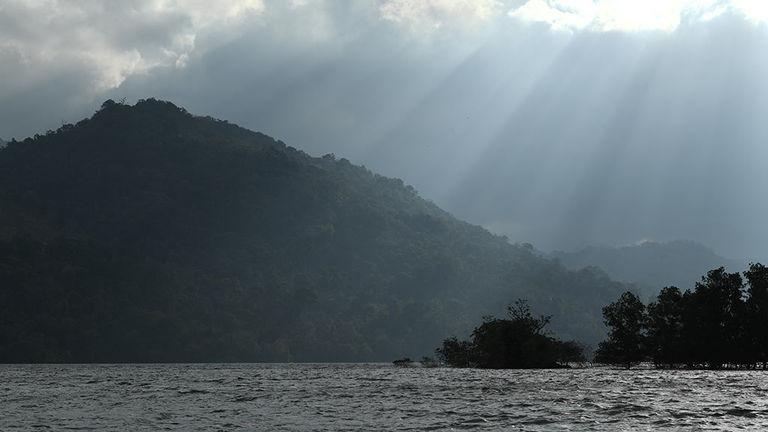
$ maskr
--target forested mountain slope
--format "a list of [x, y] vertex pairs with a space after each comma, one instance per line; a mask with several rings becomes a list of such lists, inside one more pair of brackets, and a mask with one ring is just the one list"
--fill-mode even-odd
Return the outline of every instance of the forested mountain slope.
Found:
[[269, 137], [215, 119], [193, 116], [171, 103], [149, 99], [130, 106], [107, 101], [93, 117], [34, 138], [10, 142], [0, 152], [0, 362], [227, 361], [343, 361], [390, 360], [397, 356], [427, 354], [450, 334], [463, 337], [482, 314], [500, 313], [507, 302], [526, 297], [537, 312], [555, 314], [552, 328], [561, 337], [593, 343], [605, 334], [599, 310], [625, 288], [595, 269], [573, 272], [481, 228], [458, 220], [422, 198], [400, 180], [383, 177], [331, 155], [315, 158]]

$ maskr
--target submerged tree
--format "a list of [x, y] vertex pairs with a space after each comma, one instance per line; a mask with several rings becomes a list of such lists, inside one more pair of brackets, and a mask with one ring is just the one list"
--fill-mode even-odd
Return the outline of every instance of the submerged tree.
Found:
[[745, 311], [746, 315], [745, 322], [745, 337], [747, 345], [747, 360], [754, 365], [762, 362], [762, 369], [766, 368], [768, 361], [768, 268], [758, 263], [753, 263], [744, 275], [748, 282], [747, 297], [745, 304]]
[[436, 349], [436, 354], [439, 360], [453, 367], [465, 368], [474, 367], [475, 365], [474, 348], [471, 342], [467, 341], [460, 341], [455, 337], [450, 337], [452, 338], [445, 339], [441, 347]]
[[601, 363], [622, 365], [628, 368], [644, 359], [644, 327], [646, 319], [645, 307], [638, 297], [630, 292], [624, 292], [617, 301], [603, 308], [604, 323], [609, 327], [609, 336], [607, 340], [600, 343], [595, 355], [595, 360]]
[[575, 342], [562, 342], [542, 332], [551, 318], [547, 316], [534, 317], [525, 301], [519, 300], [507, 308], [508, 315], [506, 319], [486, 317], [481, 325], [474, 329], [471, 341], [460, 341], [454, 337], [444, 340], [442, 347], [436, 350], [438, 357], [447, 364], [454, 367], [475, 367], [493, 369], [526, 368], [551, 368], [560, 367], [568, 361], [584, 361], [583, 347]]
[[685, 352], [683, 334], [683, 296], [679, 289], [673, 286], [662, 289], [656, 301], [649, 304], [647, 308], [647, 337], [648, 355], [657, 367], [671, 367], [682, 362], [685, 357]]
[[749, 270], [743, 273], [729, 273], [722, 267], [709, 271], [695, 286], [694, 291], [686, 290], [683, 294], [676, 286], [662, 289], [656, 300], [648, 305], [647, 313], [643, 314], [643, 304], [633, 295], [627, 292], [616, 302], [604, 308], [605, 323], [610, 329], [609, 338], [600, 344], [596, 354], [596, 361], [628, 366], [647, 357], [659, 368], [752, 368], [768, 366], [768, 268], [760, 264], [751, 264]]
[[712, 369], [720, 369], [726, 362], [740, 363], [744, 360], [745, 354], [741, 329], [743, 325], [744, 305], [742, 298], [743, 282], [739, 273], [727, 273], [723, 267], [708, 272], [696, 286], [695, 291], [687, 296], [686, 312], [687, 316], [685, 336], [691, 357], [689, 364], [703, 364]]

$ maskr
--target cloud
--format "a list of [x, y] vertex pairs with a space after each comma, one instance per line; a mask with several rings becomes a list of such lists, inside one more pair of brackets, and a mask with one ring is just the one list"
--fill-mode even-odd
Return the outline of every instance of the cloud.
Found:
[[380, 12], [383, 19], [406, 26], [412, 29], [427, 30], [439, 29], [449, 26], [473, 26], [484, 23], [502, 14], [503, 10], [503, 2], [496, 0], [385, 0], [380, 7]]
[[670, 32], [675, 30], [684, 22], [708, 21], [727, 13], [740, 15], [753, 22], [768, 22], [768, 3], [763, 0], [576, 0], [528, 0], [522, 5], [509, 11], [508, 16], [524, 21], [543, 23], [558, 31], [566, 30], [571, 31], [585, 30], [599, 32], [619, 31], [624, 32], [644, 32], [651, 31]]
[[122, 0], [118, 2], [105, 2], [62, 0], [1, 0], [0, 5], [0, 73], [4, 78], [0, 88], [0, 96], [30, 88], [74, 71], [86, 77], [93, 91], [101, 91], [119, 86], [129, 75], [147, 72], [159, 66], [183, 66], [192, 51], [199, 33], [262, 12], [264, 8], [263, 0], [236, 0], [211, 2], [199, 0]]
[[503, 15], [507, 8], [501, 0], [359, 0], [349, 3], [321, 0], [121, 0], [117, 3], [82, 0], [0, 0], [0, 98], [32, 90], [68, 75], [78, 75], [88, 95], [97, 95], [118, 87], [130, 76], [146, 74], [158, 68], [183, 68], [194, 55], [203, 55], [205, 51], [223, 45], [258, 26], [268, 26], [274, 39], [296, 43], [300, 40], [307, 45], [327, 42], [334, 38], [349, 39], [348, 29], [353, 26], [370, 27], [384, 23], [395, 24], [395, 28], [429, 32], [439, 29], [468, 28]]
[[509, 16], [525, 21], [545, 23], [558, 30], [569, 29], [583, 29], [590, 25], [594, 20], [596, 16], [596, 6], [592, 0], [530, 0], [522, 6], [509, 12]]

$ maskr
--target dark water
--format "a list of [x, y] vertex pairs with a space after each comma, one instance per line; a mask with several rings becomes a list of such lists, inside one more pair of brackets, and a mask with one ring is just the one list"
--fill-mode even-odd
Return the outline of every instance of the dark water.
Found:
[[506, 430], [547, 431], [570, 430], [768, 430], [768, 372], [621, 371], [600, 369], [544, 371], [484, 371], [441, 369], [397, 369], [387, 365], [336, 365], [142, 365], [0, 366], [0, 430], [95, 430], [104, 431], [145, 430], [214, 431], [245, 430], [262, 431], [285, 430]]

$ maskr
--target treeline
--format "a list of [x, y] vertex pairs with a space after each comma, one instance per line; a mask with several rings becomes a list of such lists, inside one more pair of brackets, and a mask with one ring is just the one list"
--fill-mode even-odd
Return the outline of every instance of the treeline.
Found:
[[452, 367], [493, 369], [556, 368], [566, 367], [568, 362], [584, 362], [585, 358], [582, 346], [574, 341], [562, 341], [545, 334], [543, 330], [549, 323], [551, 317], [545, 316], [534, 317], [525, 301], [519, 300], [514, 304], [507, 307], [508, 318], [502, 319], [490, 316], [485, 318], [482, 324], [475, 328], [469, 341], [461, 341], [454, 337], [444, 340], [442, 346], [435, 350], [439, 360]]
[[640, 362], [651, 361], [657, 368], [764, 369], [768, 366], [768, 268], [756, 262], [743, 273], [729, 273], [722, 267], [708, 272], [693, 289], [682, 292], [675, 286], [663, 288], [655, 300], [646, 306], [632, 292], [625, 292], [617, 301], [603, 308], [604, 321], [609, 328], [608, 339], [600, 343], [595, 355], [595, 362], [623, 365], [628, 368]]

